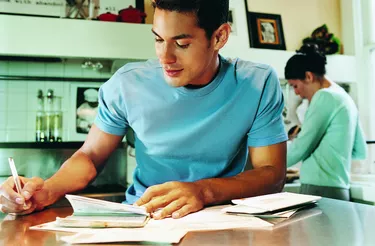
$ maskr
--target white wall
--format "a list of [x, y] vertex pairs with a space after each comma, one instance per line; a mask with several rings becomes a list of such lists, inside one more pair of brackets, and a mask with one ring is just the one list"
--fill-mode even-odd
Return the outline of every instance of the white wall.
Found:
[[[323, 24], [327, 24], [330, 32], [334, 33], [338, 38], [342, 39], [341, 18], [341, 5], [340, 0], [247, 0], [249, 11], [276, 14], [280, 14], [283, 22], [283, 27], [287, 50], [294, 51], [300, 47], [302, 42], [302, 39], [310, 35], [314, 29]], [[153, 12], [150, 1], [145, 1], [145, 11], [147, 15], [146, 23], [152, 24]], [[344, 54], [353, 54], [346, 52], [344, 43]], [[229, 0], [232, 1], [247, 1], [245, 0]]]
[[283, 22], [283, 27], [287, 50], [296, 50], [301, 46], [303, 38], [310, 36], [314, 29], [323, 24], [327, 24], [330, 32], [334, 33], [338, 38], [342, 39], [341, 20], [341, 16], [340, 11], [341, 7], [340, 0], [247, 0], [249, 11], [276, 14], [280, 14]]

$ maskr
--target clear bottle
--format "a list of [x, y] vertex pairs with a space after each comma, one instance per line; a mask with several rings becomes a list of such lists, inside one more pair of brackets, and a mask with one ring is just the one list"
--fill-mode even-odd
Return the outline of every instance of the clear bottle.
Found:
[[45, 120], [44, 105], [44, 101], [43, 94], [42, 90], [38, 90], [37, 101], [36, 123], [36, 142], [44, 142], [45, 140]]
[[51, 89], [50, 88], [47, 92], [47, 98], [45, 106], [45, 137], [47, 142], [54, 142], [55, 140], [53, 134], [54, 127], [53, 124], [54, 120], [53, 119], [54, 113], [53, 109], [54, 109], [53, 103], [54, 105], [54, 99], [53, 90]]
[[62, 142], [62, 132], [63, 114], [61, 108], [61, 97], [56, 97], [55, 95], [54, 99], [54, 103], [53, 122], [53, 133], [54, 141], [58, 142]]

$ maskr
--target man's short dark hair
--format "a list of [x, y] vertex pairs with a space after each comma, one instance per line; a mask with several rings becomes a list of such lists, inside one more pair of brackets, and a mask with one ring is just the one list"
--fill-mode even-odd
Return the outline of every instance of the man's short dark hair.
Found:
[[182, 13], [194, 13], [197, 18], [197, 25], [201, 28], [205, 30], [207, 38], [210, 40], [213, 34], [222, 24], [227, 23], [228, 19], [229, 5], [229, 0], [153, 0], [152, 7], [163, 10], [174, 11]]

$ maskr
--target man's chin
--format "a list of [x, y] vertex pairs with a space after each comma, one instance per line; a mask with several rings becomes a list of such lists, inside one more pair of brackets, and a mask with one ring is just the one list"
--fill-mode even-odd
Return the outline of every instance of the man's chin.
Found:
[[185, 81], [175, 79], [171, 79], [167, 77], [166, 76], [166, 81], [169, 86], [174, 87], [182, 87], [187, 85], [188, 83], [183, 82]]

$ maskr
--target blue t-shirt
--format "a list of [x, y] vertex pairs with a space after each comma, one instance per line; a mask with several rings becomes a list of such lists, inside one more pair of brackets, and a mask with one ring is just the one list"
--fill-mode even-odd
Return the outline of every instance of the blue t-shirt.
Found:
[[202, 88], [196, 89], [189, 89], [185, 87], [171, 87], [165, 81], [162, 67], [157, 60], [127, 64], [120, 69], [105, 83], [101, 87], [99, 93], [99, 110], [95, 123], [102, 131], [111, 134], [124, 136], [129, 126], [135, 131], [136, 167], [133, 174], [134, 183], [126, 190], [126, 203], [134, 203], [144, 192], [147, 187], [169, 181], [178, 181], [189, 182], [203, 179], [235, 176], [243, 171], [248, 157], [248, 146], [257, 147], [270, 145], [282, 142], [287, 140], [282, 119], [283, 97], [278, 78], [274, 70], [269, 66], [236, 59], [232, 60], [221, 58], [219, 71], [211, 83]]

